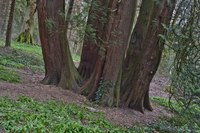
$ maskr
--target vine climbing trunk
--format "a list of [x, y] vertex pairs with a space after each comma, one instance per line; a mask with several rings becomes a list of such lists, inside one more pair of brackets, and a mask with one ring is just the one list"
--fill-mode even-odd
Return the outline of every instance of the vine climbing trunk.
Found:
[[119, 88], [121, 77], [121, 68], [129, 38], [130, 30], [132, 28], [133, 20], [136, 10], [137, 1], [129, 0], [125, 0], [120, 2], [116, 0], [110, 0], [105, 3], [108, 3], [107, 8], [107, 22], [104, 28], [103, 34], [102, 41], [99, 48], [97, 59], [94, 70], [91, 76], [87, 82], [82, 88], [81, 92], [86, 95], [87, 95], [89, 99], [96, 99], [101, 105], [110, 106], [118, 106], [119, 100], [119, 92], [120, 86]]
[[34, 20], [34, 16], [36, 9], [36, 0], [27, 0], [27, 6], [26, 13], [24, 21], [24, 26], [23, 24], [21, 32], [16, 39], [16, 41], [20, 42], [21, 43], [33, 44], [34, 43], [33, 38], [34, 22], [35, 18]]

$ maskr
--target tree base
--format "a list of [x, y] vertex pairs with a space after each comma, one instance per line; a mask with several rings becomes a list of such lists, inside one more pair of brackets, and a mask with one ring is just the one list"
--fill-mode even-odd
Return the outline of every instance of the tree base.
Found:
[[34, 44], [33, 41], [32, 35], [31, 34], [26, 32], [24, 32], [20, 33], [20, 34], [16, 39], [17, 42], [21, 43]]

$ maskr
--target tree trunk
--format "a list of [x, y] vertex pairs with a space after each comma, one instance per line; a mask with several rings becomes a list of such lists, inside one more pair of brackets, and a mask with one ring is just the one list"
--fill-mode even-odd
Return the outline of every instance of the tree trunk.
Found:
[[[101, 104], [107, 106], [118, 106], [119, 100], [119, 92], [120, 87], [119, 87], [121, 79], [121, 68], [129, 38], [130, 30], [132, 28], [132, 24], [136, 9], [137, 1], [129, 0], [121, 1], [120, 3], [116, 0], [117, 1], [113, 0], [114, 1], [109, 1], [109, 5], [108, 7], [109, 11], [108, 16], [108, 21], [103, 33], [103, 43], [101, 44], [100, 51], [98, 55], [96, 65], [94, 71], [87, 84], [91, 86], [89, 93], [88, 98], [92, 99], [96, 98], [100, 103]], [[88, 90], [88, 85], [85, 89], [85, 85], [81, 91]]]
[[67, 16], [66, 18], [67, 20], [67, 24], [66, 22], [67, 26], [65, 27], [69, 28], [68, 25], [69, 27], [69, 22], [71, 19], [73, 9], [74, 5], [74, 0], [69, 0], [69, 4], [68, 2], [69, 8], [67, 12]]
[[[95, 68], [95, 64], [96, 64], [99, 46], [102, 42], [103, 35], [105, 23], [106, 19], [107, 19], [106, 12], [107, 3], [105, 2], [108, 0], [93, 0], [89, 11], [88, 21], [87, 23], [85, 36], [83, 44], [81, 59], [78, 69], [80, 74], [84, 79], [88, 79], [94, 70]], [[94, 30], [94, 32], [90, 32], [92, 31], [87, 29], [91, 29]], [[95, 33], [95, 36], [91, 36], [94, 35]]]
[[69, 24], [69, 20], [71, 19], [72, 9], [73, 11], [74, 0], [70, 0], [69, 3], [69, 8], [67, 14], [67, 20], [65, 21], [64, 17], [63, 20], [63, 26], [64, 24], [63, 32], [60, 33], [60, 37], [64, 39], [63, 40], [61, 43], [62, 55], [62, 61], [61, 78], [59, 84], [59, 86], [65, 89], [70, 89], [76, 92], [78, 92], [80, 87], [79, 86], [78, 84], [81, 82], [81, 78], [78, 71], [75, 66], [73, 62], [72, 55], [71, 57], [69, 45], [67, 37], [67, 33]]
[[[174, 0], [171, 4], [166, 0], [161, 0], [158, 4], [154, 0], [148, 1], [150, 0], [144, 0], [141, 8], [141, 12], [139, 16], [138, 21], [132, 35], [131, 40], [127, 54], [127, 55], [123, 69], [123, 78], [121, 86], [121, 104], [126, 107], [130, 107], [143, 113], [145, 108], [149, 110], [152, 110], [149, 99], [149, 86], [152, 79], [157, 70], [161, 57], [163, 46], [163, 42], [161, 42], [159, 38], [159, 34], [164, 34], [164, 28], [161, 24], [169, 24], [175, 4]], [[146, 14], [149, 17], [145, 17]], [[145, 18], [149, 18], [146, 21]]]
[[25, 17], [24, 22], [24, 24], [22, 28], [22, 32], [20, 33], [16, 39], [17, 42], [23, 43], [32, 44], [34, 43], [33, 38], [34, 22], [34, 16], [36, 8], [36, 0], [28, 0], [27, 3], [27, 8]]
[[1, 0], [0, 3], [0, 10], [1, 8], [0, 17], [0, 29], [1, 29], [0, 33], [0, 37], [2, 37], [2, 39], [5, 35], [6, 28], [8, 20], [10, 7], [10, 0]]
[[69, 49], [67, 37], [67, 25], [68, 25], [65, 19], [65, 0], [60, 1], [54, 0], [38, 0], [37, 3], [39, 20], [40, 32], [40, 36], [41, 38], [43, 55], [45, 63], [45, 68], [46, 72], [45, 77], [42, 82], [42, 83], [47, 84], [51, 84], [58, 85], [66, 89], [77, 89], [78, 87], [77, 83], [80, 79], [78, 72], [75, 67], [73, 63], [73, 62]]
[[10, 47], [11, 46], [11, 42], [12, 28], [14, 16], [15, 4], [16, 1], [14, 0], [12, 0], [10, 10], [8, 22], [7, 28], [6, 37], [5, 47]]
[[45, 68], [46, 72], [45, 73], [45, 77], [42, 81], [43, 84], [57, 85], [59, 83], [61, 74], [61, 63], [60, 63], [62, 59], [61, 54], [62, 53], [57, 51], [61, 51], [60, 43], [59, 30], [61, 29], [59, 23], [61, 17], [60, 10], [60, 2], [58, 2], [51, 0], [37, 0], [37, 7], [38, 11], [39, 25], [41, 42], [42, 50], [45, 64]]

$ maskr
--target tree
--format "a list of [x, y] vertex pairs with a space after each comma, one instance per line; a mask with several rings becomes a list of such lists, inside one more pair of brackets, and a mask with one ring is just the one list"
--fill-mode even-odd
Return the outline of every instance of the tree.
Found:
[[8, 22], [7, 26], [6, 37], [5, 47], [10, 47], [11, 45], [11, 39], [12, 29], [14, 14], [15, 6], [15, 2], [17, 1], [13, 0], [12, 0], [10, 10]]
[[112, 1], [106, 2], [104, 3], [108, 3], [107, 9], [108, 13], [108, 19], [106, 25], [102, 34], [104, 35], [102, 38], [101, 44], [99, 48], [98, 55], [95, 67], [93, 72], [90, 78], [82, 88], [81, 92], [85, 94], [86, 94], [89, 99], [95, 99], [99, 101], [102, 105], [111, 106], [118, 106], [119, 102], [120, 83], [121, 79], [122, 65], [125, 53], [129, 38], [129, 34], [130, 34], [133, 22], [134, 15], [136, 11], [137, 1], [130, 0], [120, 1], [120, 3], [117, 1]]
[[10, 4], [10, 0], [1, 0], [0, 3], [0, 10], [1, 8], [0, 17], [0, 29], [1, 29], [0, 33], [0, 37], [3, 37], [5, 34], [7, 24], [9, 15]]
[[162, 24], [169, 24], [173, 11], [175, 4], [175, 0], [173, 0], [169, 4], [167, 0], [161, 0], [158, 4], [154, 0], [148, 1], [150, 0], [144, 0], [142, 3], [141, 10], [136, 26], [132, 34], [131, 39], [127, 53], [127, 56], [124, 64], [123, 71], [123, 75], [121, 87], [121, 105], [128, 107], [133, 108], [139, 111], [144, 112], [144, 108], [149, 109], [147, 110], [152, 110], [149, 99], [149, 86], [152, 79], [157, 70], [160, 61], [164, 43], [160, 40], [159, 35], [164, 34], [165, 30]]
[[[157, 1], [151, 0], [152, 1], [146, 0], [143, 1], [138, 20], [134, 30], [132, 34], [128, 50], [125, 54], [128, 42], [128, 39], [135, 15], [136, 3], [135, 1], [130, 1], [126, 0], [119, 3], [114, 3], [117, 1], [110, 1], [110, 7], [108, 7], [112, 12], [108, 16], [108, 21], [106, 29], [104, 29], [104, 34], [105, 36], [102, 40], [107, 43], [101, 45], [95, 67], [91, 77], [82, 88], [81, 93], [87, 95], [89, 99], [94, 99], [99, 101], [102, 105], [111, 106], [117, 106], [119, 105], [132, 108], [142, 112], [144, 112], [144, 108], [152, 110], [149, 99], [149, 86], [152, 79], [158, 67], [164, 43], [160, 41], [159, 35], [165, 32], [163, 24], [169, 24], [175, 4], [174, 0], [170, 2], [166, 0]], [[126, 55], [125, 61], [123, 62], [125, 55]]]
[[[88, 21], [88, 25], [94, 27], [95, 40], [89, 40], [86, 35], [84, 44], [87, 48], [91, 48], [95, 47], [95, 53], [90, 49], [83, 48], [83, 52], [81, 60], [84, 67], [80, 66], [80, 71], [86, 80], [80, 90], [78, 84], [80, 80], [80, 76], [74, 65], [70, 52], [67, 38], [68, 18], [69, 16], [65, 14], [65, 1], [47, 0], [37, 0], [40, 34], [45, 65], [46, 74], [43, 83], [48, 84], [54, 84], [60, 86], [65, 89], [71, 89], [87, 96], [88, 99], [94, 100], [98, 101], [101, 105], [110, 106], [123, 106], [132, 108], [142, 112], [144, 112], [144, 108], [152, 110], [149, 99], [149, 85], [158, 67], [161, 57], [164, 42], [160, 40], [160, 35], [165, 33], [165, 25], [169, 24], [175, 4], [175, 0], [164, 0], [158, 1], [150, 0], [143, 0], [135, 28], [132, 33], [133, 24], [136, 14], [137, 4], [137, 0], [126, 0], [122, 1], [114, 0], [98, 1], [97, 5], [100, 5], [100, 12], [94, 8], [95, 4], [93, 2], [90, 11]], [[102, 23], [98, 20], [92, 18], [92, 14], [96, 16], [104, 16], [106, 21]], [[85, 60], [86, 59], [88, 64], [84, 64]], [[94, 55], [95, 59], [90, 57]], [[92, 69], [87, 69], [92, 66]], [[87, 73], [88, 77], [84, 75]], [[131, 34], [131, 39], [129, 40]]]
[[26, 0], [27, 6], [26, 12], [24, 20], [24, 24], [23, 24], [21, 32], [16, 39], [16, 41], [23, 43], [33, 44], [34, 42], [33, 43], [33, 38], [34, 22], [34, 16], [36, 9], [36, 0]]
[[44, 84], [50, 84], [62, 86], [64, 88], [70, 89], [74, 89], [77, 87], [77, 83], [80, 79], [78, 72], [75, 67], [73, 63], [73, 62], [69, 49], [67, 37], [67, 22], [65, 19], [65, 0], [60, 1], [54, 0], [48, 1], [50, 0], [37, 0], [37, 6], [39, 22], [39, 27], [41, 42], [42, 49], [45, 65], [45, 77], [42, 82]]
[[87, 22], [86, 31], [83, 44], [81, 59], [78, 69], [80, 74], [84, 79], [88, 79], [91, 75], [94, 70], [97, 59], [99, 46], [102, 42], [104, 27], [106, 23], [107, 19], [107, 7], [108, 9], [107, 1], [103, 0], [93, 0], [90, 8]]

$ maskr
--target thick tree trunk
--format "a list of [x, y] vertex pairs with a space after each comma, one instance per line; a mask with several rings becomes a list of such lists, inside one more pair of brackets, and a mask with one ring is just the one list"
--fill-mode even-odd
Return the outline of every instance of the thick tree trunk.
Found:
[[[106, 59], [103, 74], [102, 76], [104, 81], [112, 85], [108, 88], [103, 88], [108, 90], [102, 95], [102, 104], [107, 106], [111, 106], [113, 105], [118, 106], [119, 100], [119, 96], [121, 80], [121, 76], [122, 66], [124, 58], [126, 48], [127, 48], [129, 37], [133, 23], [133, 19], [135, 16], [137, 1], [129, 0], [123, 0], [125, 1], [121, 1], [121, 3], [117, 3], [116, 7], [118, 8], [116, 12], [117, 15], [110, 19], [114, 19], [114, 23], [112, 24], [112, 28], [109, 40], [109, 45], [107, 51]], [[115, 9], [114, 7], [113, 10]]]
[[[108, 5], [109, 10], [108, 19], [107, 25], [104, 30], [103, 42], [101, 45], [101, 50], [103, 49], [104, 52], [100, 52], [100, 54], [98, 55], [94, 73], [92, 75], [89, 80], [91, 82], [86, 84], [90, 84], [91, 87], [92, 86], [88, 96], [93, 99], [94, 99], [95, 96], [97, 101], [98, 100], [102, 105], [109, 106], [118, 106], [119, 100], [119, 87], [121, 79], [121, 68], [125, 53], [125, 50], [127, 46], [129, 38], [130, 30], [132, 27], [132, 25], [134, 14], [136, 10], [136, 2], [138, 1], [129, 0], [121, 1], [120, 3], [116, 0], [117, 1], [114, 0], [109, 2], [109, 7]], [[99, 82], [100, 80], [101, 78], [101, 82]], [[98, 65], [100, 64], [101, 66]]]
[[61, 65], [62, 57], [60, 50], [61, 52], [59, 32], [60, 28], [61, 30], [59, 22], [61, 17], [60, 10], [60, 6], [59, 4], [60, 2], [45, 0], [38, 0], [37, 3], [38, 14], [39, 20], [39, 25], [40, 33], [41, 43], [43, 54], [45, 65], [45, 71], [46, 69], [45, 77], [42, 81], [43, 84], [49, 84], [56, 85], [59, 83], [61, 74]]
[[69, 46], [67, 38], [67, 28], [65, 28], [66, 30], [62, 33], [60, 33], [60, 36], [65, 40], [61, 42], [62, 54], [62, 60], [63, 58], [62, 62], [61, 77], [60, 81], [58, 85], [59, 86], [65, 89], [74, 90], [72, 91], [78, 92], [80, 87], [79, 86], [78, 84], [81, 82], [81, 78], [78, 72], [78, 71], [75, 66], [72, 59], [72, 55], [71, 57]]
[[5, 35], [6, 28], [8, 20], [10, 7], [10, 0], [0, 0], [0, 10], [1, 8], [0, 17], [0, 37], [2, 37], [2, 39]]
[[14, 0], [12, 0], [10, 10], [8, 22], [6, 34], [6, 38], [5, 47], [10, 47], [11, 46], [11, 42], [12, 28], [14, 16], [15, 4], [16, 1]]
[[23, 43], [32, 44], [34, 43], [33, 38], [34, 22], [34, 16], [36, 8], [36, 0], [28, 0], [27, 3], [27, 9], [24, 21], [24, 24], [22, 28], [21, 32], [16, 39], [16, 41]]
[[65, 18], [65, 0], [60, 1], [54, 0], [38, 0], [37, 2], [38, 14], [39, 18], [40, 34], [42, 44], [42, 48], [45, 64], [45, 68], [46, 72], [45, 77], [42, 82], [42, 83], [47, 84], [51, 84], [58, 85], [66, 89], [77, 89], [78, 87], [77, 83], [80, 79], [78, 72], [75, 67], [73, 63], [73, 62], [69, 49], [67, 37], [67, 24]]
[[[102, 42], [103, 34], [104, 30], [105, 22], [107, 18], [106, 14], [106, 7], [108, 6], [106, 2], [108, 0], [93, 0], [91, 6], [89, 13], [88, 20], [86, 28], [86, 31], [82, 51], [81, 60], [78, 69], [80, 73], [80, 74], [84, 79], [88, 79], [94, 70], [97, 59], [98, 52], [99, 46]], [[91, 33], [91, 31], [89, 30], [90, 32], [87, 32], [87, 28], [91, 28], [95, 31]], [[94, 35], [95, 33], [95, 38], [91, 35]]]
[[[126, 56], [126, 58], [123, 65], [122, 79], [121, 86], [121, 100], [124, 101], [124, 99], [128, 98], [129, 93], [131, 92], [132, 86], [131, 86], [133, 81], [132, 81], [135, 75], [135, 69], [141, 58], [143, 45], [143, 42], [146, 36], [147, 30], [150, 24], [152, 13], [153, 13], [152, 10], [154, 6], [154, 1], [143, 0], [140, 10], [140, 13], [136, 24], [133, 32], [131, 38]], [[128, 89], [127, 86], [130, 86]]]
[[[122, 96], [121, 103], [122, 105], [128, 107], [135, 109], [141, 112], [144, 112], [144, 108], [149, 109], [147, 110], [152, 110], [149, 99], [149, 86], [152, 79], [157, 70], [160, 60], [163, 47], [163, 42], [161, 42], [159, 38], [159, 34], [164, 34], [164, 28], [161, 24], [169, 24], [172, 14], [174, 7], [176, 1], [173, 0], [170, 6], [167, 0], [163, 0], [157, 3], [153, 0], [149, 1], [150, 0], [144, 0], [142, 4], [142, 8], [146, 9], [146, 13], [147, 17], [142, 13], [145, 10], [141, 10], [138, 22], [132, 35], [131, 42], [128, 50], [126, 59], [123, 70], [123, 78], [121, 88], [122, 88], [121, 93], [121, 98]], [[139, 26], [141, 26], [141, 20], [145, 24], [143, 29]], [[149, 18], [145, 22], [144, 18]], [[152, 11], [151, 13], [148, 11]]]

